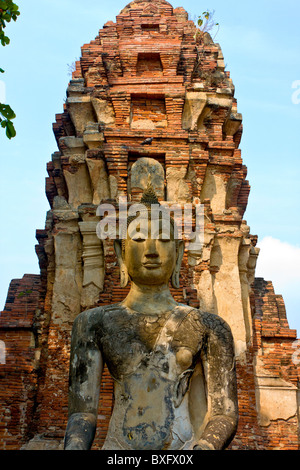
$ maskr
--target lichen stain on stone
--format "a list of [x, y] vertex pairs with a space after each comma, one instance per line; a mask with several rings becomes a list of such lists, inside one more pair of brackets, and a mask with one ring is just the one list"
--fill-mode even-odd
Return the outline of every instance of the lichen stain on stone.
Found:
[[147, 391], [150, 392], [156, 389], [160, 386], [158, 382], [157, 382], [155, 377], [154, 377], [150, 378], [150, 379], [148, 383]]

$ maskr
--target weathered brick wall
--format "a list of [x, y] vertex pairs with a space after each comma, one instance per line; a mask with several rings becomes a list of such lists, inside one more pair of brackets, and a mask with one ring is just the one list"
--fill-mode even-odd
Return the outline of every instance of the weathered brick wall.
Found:
[[[269, 449], [284, 449], [295, 450], [299, 449], [299, 410], [298, 393], [300, 368], [296, 353], [299, 348], [296, 330], [289, 329], [284, 303], [282, 297], [275, 294], [272, 283], [259, 278], [255, 280], [254, 288], [255, 300], [255, 313], [254, 317], [255, 331], [254, 344], [258, 374], [267, 376], [272, 378], [271, 386], [277, 387], [282, 383], [285, 391], [274, 397], [281, 416], [278, 420], [272, 420], [272, 405], [267, 413], [263, 412], [260, 420], [262, 432], [263, 446], [267, 444]], [[297, 410], [294, 409], [294, 396], [296, 396], [296, 402]]]
[[35, 401], [38, 384], [38, 366], [39, 360], [36, 341], [37, 333], [37, 327], [35, 323], [38, 313], [40, 290], [40, 275], [26, 275], [21, 279], [11, 281], [4, 312], [0, 316], [0, 342], [1, 346], [0, 377], [1, 384], [0, 393], [0, 449], [11, 450], [18, 448], [22, 443], [26, 442], [32, 431], [31, 424], [35, 409]]

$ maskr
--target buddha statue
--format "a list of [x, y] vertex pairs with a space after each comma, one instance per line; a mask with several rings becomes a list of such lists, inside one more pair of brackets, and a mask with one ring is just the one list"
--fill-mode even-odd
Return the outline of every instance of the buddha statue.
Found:
[[165, 236], [161, 223], [156, 237], [151, 231], [150, 215], [153, 204], [159, 204], [152, 187], [148, 184], [141, 201], [145, 208], [144, 215], [149, 235], [129, 229], [136, 217], [129, 217], [127, 221], [127, 234], [113, 243], [120, 267], [121, 286], [131, 283], [127, 297], [120, 303], [98, 307], [82, 312], [74, 321], [71, 344], [69, 398], [69, 413], [64, 445], [65, 450], [89, 450], [93, 444], [96, 428], [102, 371], [105, 363], [114, 380], [114, 406], [103, 450], [220, 450], [227, 447], [235, 434], [238, 420], [234, 344], [230, 328], [220, 316], [205, 312], [176, 302], [170, 292], [169, 283], [178, 288], [180, 268], [184, 251], [184, 241], [175, 238], [175, 221], [170, 219], [170, 233]]

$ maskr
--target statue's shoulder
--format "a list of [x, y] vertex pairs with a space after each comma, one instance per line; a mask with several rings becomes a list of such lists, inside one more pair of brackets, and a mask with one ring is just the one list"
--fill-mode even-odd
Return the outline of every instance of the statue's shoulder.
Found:
[[106, 322], [107, 319], [111, 319], [115, 313], [120, 311], [120, 304], [110, 304], [112, 305], [107, 305], [95, 307], [81, 312], [76, 318], [74, 322], [73, 328], [84, 327], [89, 327], [93, 328], [96, 325], [100, 325]]
[[181, 309], [183, 315], [186, 313], [189, 320], [196, 324], [197, 324], [207, 331], [208, 334], [214, 334], [219, 337], [219, 336], [228, 337], [232, 335], [230, 327], [226, 321], [218, 315], [201, 310], [197, 308], [193, 308], [183, 304], [179, 304], [179, 308]]
[[199, 310], [200, 315], [202, 324], [204, 325], [208, 333], [212, 334], [217, 337], [228, 341], [232, 341], [232, 334], [231, 329], [227, 322], [219, 315]]
[[194, 307], [192, 307], [188, 305], [179, 303], [177, 306], [178, 311], [179, 309], [180, 315], [185, 324], [187, 322], [191, 324], [195, 327], [201, 327], [201, 329], [203, 329], [202, 316], [202, 312], [198, 309]]

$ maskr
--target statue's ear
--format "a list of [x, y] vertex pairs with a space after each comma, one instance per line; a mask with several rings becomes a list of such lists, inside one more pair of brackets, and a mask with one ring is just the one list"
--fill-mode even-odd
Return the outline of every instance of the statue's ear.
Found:
[[171, 283], [174, 288], [179, 288], [180, 286], [180, 282], [179, 278], [180, 270], [184, 252], [184, 241], [179, 239], [178, 244], [177, 257], [175, 266], [171, 279]]
[[114, 248], [118, 261], [120, 269], [120, 286], [122, 287], [126, 287], [128, 283], [129, 278], [127, 268], [124, 262], [122, 255], [122, 240], [116, 239], [114, 242]]

